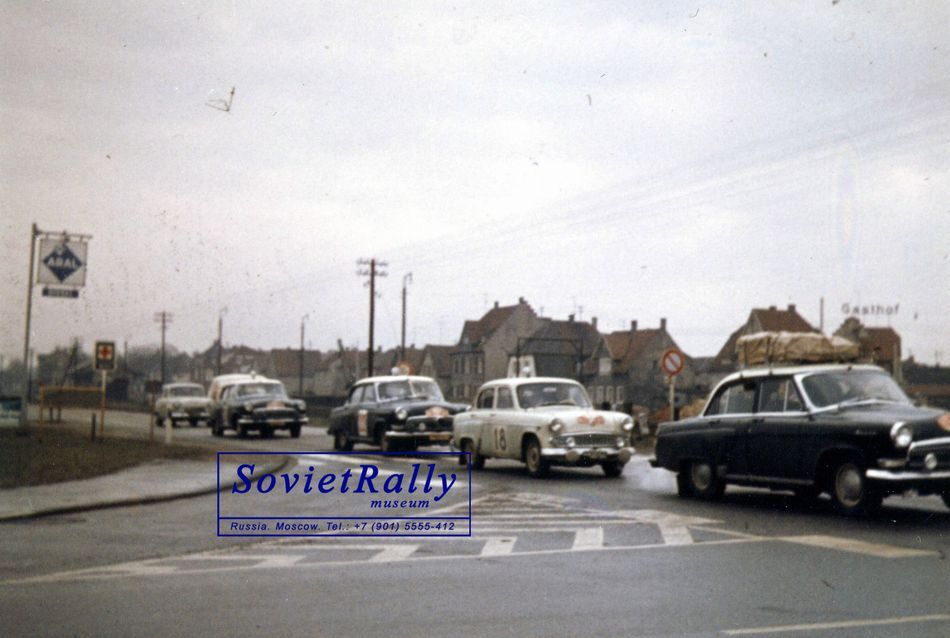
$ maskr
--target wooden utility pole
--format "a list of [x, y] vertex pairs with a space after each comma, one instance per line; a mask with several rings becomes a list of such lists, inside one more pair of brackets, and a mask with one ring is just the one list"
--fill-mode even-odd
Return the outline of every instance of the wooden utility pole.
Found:
[[369, 270], [362, 270], [358, 271], [359, 276], [369, 276], [368, 286], [370, 290], [368, 359], [367, 364], [368, 372], [367, 376], [373, 376], [374, 372], [374, 329], [375, 307], [375, 281], [376, 277], [386, 277], [387, 273], [377, 269], [389, 266], [387, 262], [378, 261], [374, 258], [369, 260], [363, 259], [358, 261], [358, 266], [369, 266]]
[[167, 325], [171, 323], [172, 318], [172, 314], [165, 311], [155, 313], [154, 318], [155, 321], [161, 324], [161, 383], [164, 385], [166, 381], [166, 347], [166, 333]]
[[305, 322], [308, 318], [310, 314], [306, 314], [301, 318], [300, 335], [300, 344], [299, 367], [299, 383], [298, 392], [299, 396], [303, 396], [304, 361], [304, 338]]
[[406, 322], [407, 314], [406, 310], [407, 290], [407, 284], [412, 282], [412, 273], [410, 272], [403, 276], [402, 299], [402, 304], [401, 339], [400, 360], [405, 362], [406, 352]]

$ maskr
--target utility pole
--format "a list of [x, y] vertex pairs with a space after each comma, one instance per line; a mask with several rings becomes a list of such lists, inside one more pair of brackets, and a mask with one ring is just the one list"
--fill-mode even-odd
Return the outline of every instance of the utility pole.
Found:
[[24, 346], [23, 351], [24, 373], [20, 424], [20, 428], [26, 428], [28, 421], [28, 413], [31, 389], [30, 368], [30, 329], [32, 305], [32, 297], [35, 257], [35, 250], [36, 240], [40, 233], [36, 223], [32, 223], [31, 230], [29, 264], [27, 284], [27, 297], [25, 331]]
[[405, 362], [406, 350], [406, 316], [407, 284], [412, 282], [412, 273], [410, 272], [403, 276], [402, 299], [402, 311], [401, 334], [401, 341], [400, 360]]
[[217, 347], [216, 370], [215, 375], [221, 375], [222, 347], [223, 348], [222, 336], [223, 330], [223, 317], [227, 312], [227, 307], [225, 306], [219, 310], [218, 329]]
[[171, 313], [164, 311], [157, 313], [155, 313], [154, 318], [155, 321], [161, 324], [161, 383], [164, 385], [166, 381], [165, 349], [166, 339], [166, 331], [167, 325], [171, 323], [172, 317]]
[[368, 371], [367, 376], [372, 376], [374, 372], [374, 329], [375, 307], [375, 278], [388, 276], [386, 272], [382, 272], [376, 269], [388, 267], [388, 262], [377, 261], [374, 257], [370, 260], [362, 259], [357, 262], [359, 266], [369, 266], [369, 270], [362, 270], [358, 271], [359, 276], [369, 276], [368, 284], [370, 291], [369, 328], [368, 358], [367, 365]]
[[305, 321], [309, 318], [309, 314], [305, 314], [301, 319], [300, 334], [300, 345], [299, 368], [299, 384], [298, 395], [303, 396], [304, 359], [304, 337]]

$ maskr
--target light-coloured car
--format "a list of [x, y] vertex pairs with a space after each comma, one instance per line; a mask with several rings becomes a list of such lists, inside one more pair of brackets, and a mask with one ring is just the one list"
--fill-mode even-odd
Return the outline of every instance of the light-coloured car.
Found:
[[473, 468], [482, 469], [486, 458], [506, 458], [524, 461], [531, 476], [542, 476], [553, 465], [590, 466], [600, 464], [607, 477], [618, 477], [634, 453], [630, 438], [634, 425], [631, 416], [619, 412], [595, 410], [583, 386], [570, 379], [529, 377], [501, 379], [486, 383], [478, 390], [472, 410], [455, 415], [453, 427], [454, 443], [463, 453], [459, 460], [466, 464], [469, 452]]
[[167, 420], [173, 428], [180, 422], [188, 422], [194, 427], [200, 422], [207, 422], [209, 418], [209, 410], [210, 402], [202, 385], [195, 383], [170, 383], [163, 386], [161, 394], [155, 403], [154, 414], [157, 425], [164, 426]]

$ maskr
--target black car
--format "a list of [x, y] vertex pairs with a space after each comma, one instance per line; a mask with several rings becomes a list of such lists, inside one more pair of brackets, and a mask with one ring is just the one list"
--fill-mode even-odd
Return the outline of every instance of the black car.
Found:
[[790, 490], [803, 497], [815, 497], [827, 491], [838, 508], [847, 513], [864, 513], [878, 506], [885, 495], [914, 491], [919, 494], [939, 494], [950, 508], [950, 413], [914, 406], [891, 377], [877, 366], [840, 364], [746, 370], [730, 375], [715, 388], [701, 416], [659, 425], [653, 466], [676, 472], [679, 495], [712, 498], [722, 495], [727, 483]]
[[448, 444], [452, 436], [453, 415], [465, 409], [469, 406], [446, 402], [437, 383], [429, 377], [415, 376], [380, 376], [359, 380], [350, 390], [345, 404], [332, 410], [328, 431], [334, 438], [334, 450], [350, 451], [355, 443], [368, 443], [380, 446], [381, 450], [415, 450], [419, 445]]
[[226, 429], [234, 429], [242, 439], [252, 431], [258, 431], [262, 438], [270, 438], [276, 429], [287, 429], [291, 437], [298, 438], [301, 432], [301, 427], [307, 423], [305, 402], [288, 398], [284, 386], [280, 381], [259, 377], [250, 376], [223, 388], [219, 401], [212, 406], [211, 422], [212, 432], [214, 436], [222, 436]]

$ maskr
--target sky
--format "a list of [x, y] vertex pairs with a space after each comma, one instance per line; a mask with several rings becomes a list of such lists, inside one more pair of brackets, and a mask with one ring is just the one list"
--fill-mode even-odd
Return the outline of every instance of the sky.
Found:
[[[408, 272], [408, 343], [457, 343], [464, 321], [523, 297], [543, 316], [597, 318], [601, 332], [666, 323], [674, 339], [690, 356], [713, 356], [754, 307], [794, 305], [811, 324], [833, 331], [856, 305], [894, 309], [860, 317], [867, 325], [894, 327], [902, 336], [904, 353], [926, 363], [950, 362], [950, 4], [939, 2], [821, 2], [475, 2], [454, 5], [432, 2], [3, 2], [0, 14], [0, 356], [22, 357], [31, 223], [43, 230], [89, 234], [86, 281], [78, 299], [51, 299], [34, 292], [31, 346], [41, 353], [78, 337], [88, 350], [97, 339], [143, 347], [160, 341], [159, 310], [171, 313], [167, 342], [189, 353], [212, 345], [221, 316], [225, 343], [267, 348], [299, 346], [302, 323], [308, 348], [367, 347], [369, 293], [357, 260], [375, 258], [388, 264], [377, 284], [376, 345], [399, 345], [402, 286]], [[229, 110], [216, 109], [235, 87]]]

